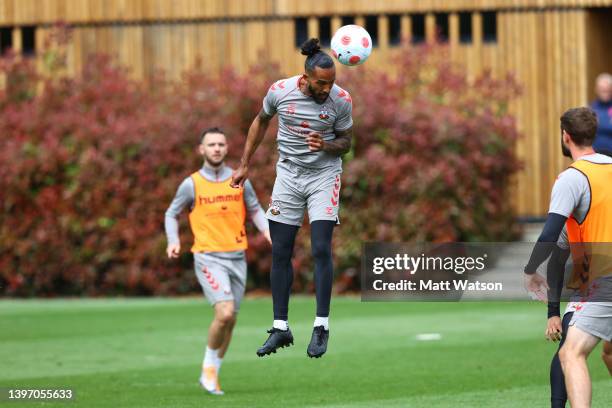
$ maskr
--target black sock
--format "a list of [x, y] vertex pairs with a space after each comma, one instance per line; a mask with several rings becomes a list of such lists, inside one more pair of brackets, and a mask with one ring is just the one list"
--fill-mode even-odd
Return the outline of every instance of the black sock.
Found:
[[317, 310], [316, 311], [316, 316], [321, 317], [329, 317], [331, 295], [333, 279], [332, 242], [332, 235], [336, 222], [334, 221], [322, 221], [315, 221], [311, 223], [311, 240], [312, 254], [315, 265], [314, 277], [315, 281]]
[[291, 261], [295, 240], [299, 227], [268, 220], [272, 242], [272, 265], [270, 279], [272, 292], [274, 320], [288, 320], [288, 310], [289, 298], [293, 281], [293, 270]]
[[558, 354], [559, 349], [561, 348], [565, 341], [570, 321], [574, 313], [566, 313], [563, 318], [562, 323], [562, 337], [558, 349], [551, 362], [550, 371], [551, 399], [551, 408], [564, 408], [567, 401], [567, 393], [565, 385], [564, 376]]

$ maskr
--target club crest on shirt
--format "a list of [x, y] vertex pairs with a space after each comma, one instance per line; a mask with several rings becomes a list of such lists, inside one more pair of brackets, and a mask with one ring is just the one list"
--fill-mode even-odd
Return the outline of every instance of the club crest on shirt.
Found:
[[281, 211], [280, 202], [278, 201], [271, 201], [269, 207], [269, 212], [274, 216], [275, 216], [279, 215]]
[[327, 107], [324, 106], [321, 110], [319, 114], [319, 118], [323, 120], [328, 119], [329, 117], [329, 112], [327, 108]]

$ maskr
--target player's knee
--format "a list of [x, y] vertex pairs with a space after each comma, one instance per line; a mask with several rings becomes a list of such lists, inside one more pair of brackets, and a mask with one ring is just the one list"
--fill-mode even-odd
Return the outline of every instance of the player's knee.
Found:
[[222, 322], [224, 326], [232, 326], [234, 325], [236, 320], [235, 318], [235, 314], [232, 312], [222, 316], [223, 321]]
[[332, 255], [331, 248], [331, 244], [327, 242], [314, 242], [312, 245], [312, 254], [314, 258], [319, 259], [329, 259], [331, 260]]
[[582, 358], [586, 358], [586, 354], [576, 347], [572, 347], [566, 344], [559, 349], [559, 358], [562, 365], [564, 365], [571, 361], [574, 361]]
[[233, 313], [225, 312], [223, 312], [217, 315], [217, 319], [220, 325], [223, 326], [227, 326], [231, 324], [234, 318]]
[[281, 260], [290, 260], [292, 253], [292, 248], [290, 243], [285, 242], [277, 240], [273, 242], [272, 247], [272, 254], [274, 259]]
[[235, 316], [233, 304], [229, 303], [221, 306], [216, 310], [215, 317], [218, 322], [221, 326], [226, 326], [232, 324], [235, 320]]
[[570, 347], [564, 346], [559, 350], [558, 355], [562, 366], [566, 364], [572, 357], [572, 353], [569, 348]]

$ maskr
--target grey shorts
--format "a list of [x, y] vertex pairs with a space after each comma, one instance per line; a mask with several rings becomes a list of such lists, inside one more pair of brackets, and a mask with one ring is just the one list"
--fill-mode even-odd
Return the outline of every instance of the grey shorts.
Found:
[[217, 302], [234, 300], [234, 309], [236, 313], [239, 311], [240, 304], [244, 295], [246, 282], [247, 273], [246, 258], [225, 258], [214, 253], [194, 253], [194, 262], [195, 272], [204, 294], [210, 304], [214, 306]]
[[321, 169], [307, 168], [296, 164], [287, 159], [280, 159], [276, 167], [277, 174], [272, 194], [270, 206], [265, 214], [268, 219], [290, 225], [301, 226], [306, 209], [308, 210], [309, 221], [327, 220], [339, 223], [338, 217], [340, 196], [341, 178], [342, 169], [338, 166]]
[[612, 341], [612, 302], [582, 302], [577, 306], [569, 325], [574, 326], [596, 337], [606, 341]]

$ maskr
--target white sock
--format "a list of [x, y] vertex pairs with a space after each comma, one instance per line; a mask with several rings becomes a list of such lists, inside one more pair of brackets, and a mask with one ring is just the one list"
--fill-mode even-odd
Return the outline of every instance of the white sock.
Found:
[[218, 359], [218, 349], [210, 349], [207, 345], [206, 349], [203, 364], [204, 367], [212, 366], [216, 367], [216, 363]]
[[327, 317], [322, 317], [316, 316], [315, 318], [313, 327], [322, 326], [323, 326], [325, 330], [329, 330], [329, 321], [328, 323], [329, 318]]
[[279, 329], [284, 331], [288, 329], [288, 322], [285, 320], [274, 320], [273, 323], [273, 328]]

